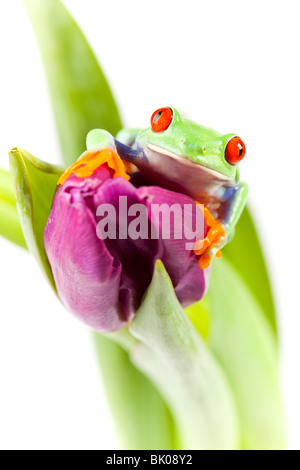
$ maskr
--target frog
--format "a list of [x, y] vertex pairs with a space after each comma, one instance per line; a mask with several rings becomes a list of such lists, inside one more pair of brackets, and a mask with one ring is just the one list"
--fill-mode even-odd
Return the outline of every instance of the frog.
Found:
[[87, 150], [61, 177], [57, 184], [62, 185], [67, 178], [74, 173], [81, 178], [91, 176], [101, 165], [106, 164], [114, 171], [114, 177], [122, 177], [129, 181], [134, 172], [139, 172], [146, 184], [155, 185], [190, 196], [201, 207], [208, 230], [205, 239], [196, 241], [193, 252], [199, 257], [199, 265], [203, 270], [208, 267], [214, 257], [221, 257], [221, 249], [233, 239], [237, 225], [246, 204], [249, 190], [247, 184], [240, 181], [240, 162], [245, 158], [246, 148], [244, 142], [237, 134], [232, 133], [224, 135], [184, 117], [173, 107], [158, 108], [152, 115], [147, 129], [135, 128], [123, 128], [114, 138], [107, 130], [95, 129], [89, 132], [86, 142]]

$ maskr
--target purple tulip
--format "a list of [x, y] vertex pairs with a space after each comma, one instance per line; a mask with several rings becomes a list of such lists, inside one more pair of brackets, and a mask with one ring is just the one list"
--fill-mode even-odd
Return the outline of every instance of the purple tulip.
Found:
[[[73, 175], [58, 189], [53, 202], [53, 207], [44, 234], [45, 247], [53, 273], [59, 295], [63, 303], [78, 317], [95, 330], [103, 332], [115, 331], [126, 325], [132, 318], [139, 307], [143, 296], [151, 281], [155, 262], [159, 258], [163, 263], [171, 278], [177, 297], [183, 306], [187, 306], [201, 299], [206, 291], [210, 269], [200, 270], [197, 257], [192, 249], [186, 249], [186, 243], [191, 241], [184, 236], [176, 240], [172, 230], [181, 224], [183, 211], [171, 217], [171, 237], [165, 240], [161, 233], [164, 227], [160, 223], [160, 216], [153, 204], [171, 206], [175, 203], [177, 208], [192, 207], [191, 211], [185, 214], [185, 218], [190, 218], [189, 222], [194, 224], [196, 215], [196, 203], [187, 196], [155, 186], [143, 186], [134, 176], [130, 182], [121, 177], [113, 178], [107, 166], [102, 166], [89, 178], [80, 178]], [[126, 201], [128, 207], [138, 204], [142, 205], [147, 218], [149, 233], [156, 233], [155, 237], [144, 239], [132, 239], [124, 234], [136, 217], [123, 213], [119, 206], [120, 196]], [[115, 209], [117, 237], [99, 238], [99, 223], [103, 218], [97, 216], [97, 209], [104, 204], [109, 204]], [[207, 228], [202, 218], [203, 237], [207, 234]]]

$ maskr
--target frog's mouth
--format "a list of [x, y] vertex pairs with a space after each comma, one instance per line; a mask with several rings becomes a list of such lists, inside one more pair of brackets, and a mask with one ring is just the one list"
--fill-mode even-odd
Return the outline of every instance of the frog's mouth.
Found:
[[229, 181], [230, 177], [218, 171], [205, 166], [199, 163], [194, 162], [187, 158], [178, 155], [170, 151], [150, 143], [146, 143], [149, 150], [169, 157], [177, 161], [186, 166], [193, 168], [197, 171], [199, 171], [199, 168], [206, 173], [220, 180]]

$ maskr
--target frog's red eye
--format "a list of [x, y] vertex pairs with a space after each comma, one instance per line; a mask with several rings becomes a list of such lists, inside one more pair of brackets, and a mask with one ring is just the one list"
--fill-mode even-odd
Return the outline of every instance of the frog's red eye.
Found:
[[239, 163], [244, 157], [246, 152], [246, 148], [245, 145], [242, 140], [238, 137], [234, 137], [228, 142], [225, 153], [225, 157], [228, 163], [232, 165], [235, 165]]
[[173, 117], [173, 112], [171, 108], [161, 108], [154, 112], [151, 118], [151, 126], [153, 131], [156, 132], [161, 132], [166, 130], [170, 125], [172, 121]]

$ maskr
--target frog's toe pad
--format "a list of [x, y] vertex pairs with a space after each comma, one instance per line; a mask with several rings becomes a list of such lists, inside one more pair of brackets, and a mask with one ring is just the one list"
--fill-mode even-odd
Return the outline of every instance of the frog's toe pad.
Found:
[[95, 151], [101, 149], [109, 148], [114, 147], [114, 139], [112, 135], [108, 132], [104, 130], [100, 129], [94, 129], [88, 133], [86, 141], [87, 149], [89, 151]]

